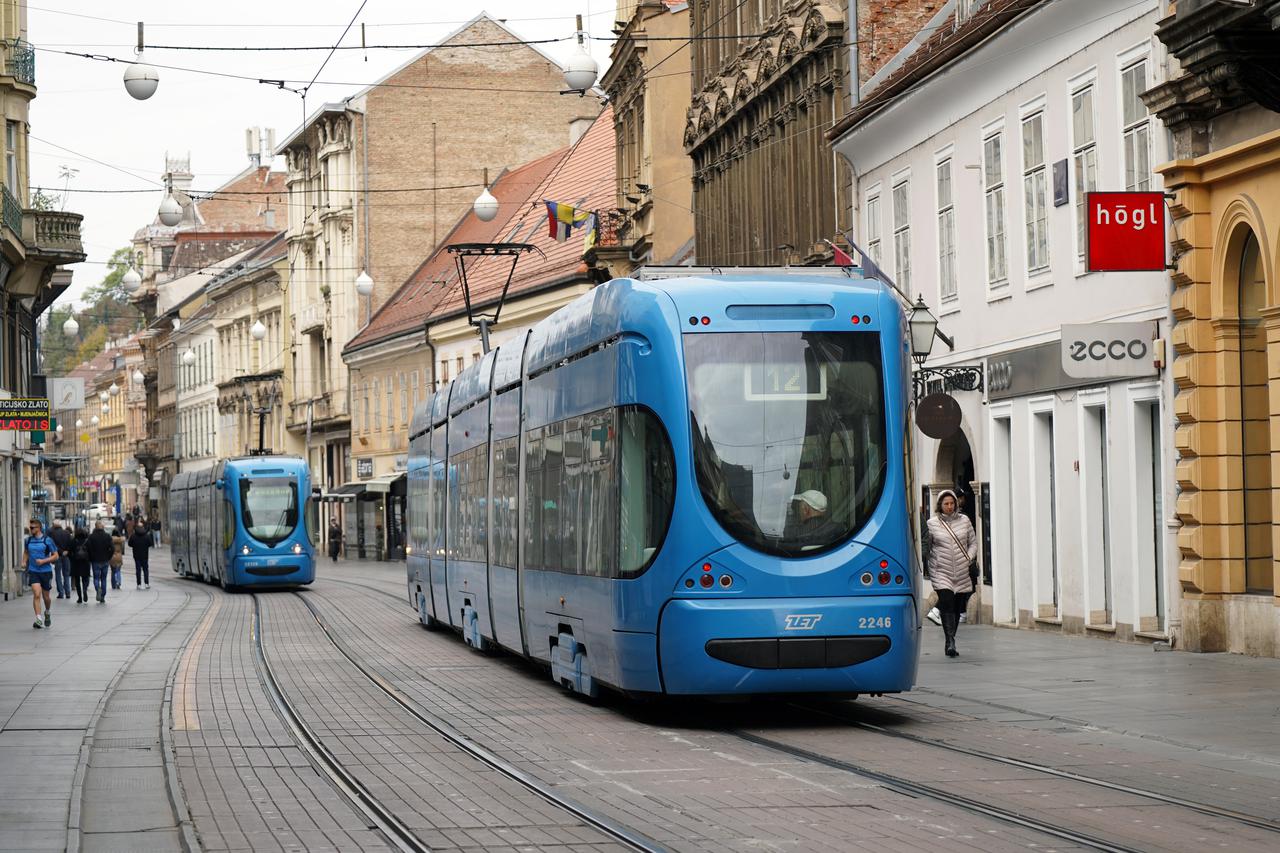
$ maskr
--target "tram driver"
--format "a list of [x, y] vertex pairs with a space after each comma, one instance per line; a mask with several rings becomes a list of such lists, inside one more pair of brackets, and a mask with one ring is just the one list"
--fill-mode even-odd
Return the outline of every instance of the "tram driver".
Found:
[[818, 545], [807, 546], [802, 543], [822, 543], [832, 540], [833, 525], [828, 515], [828, 501], [826, 495], [815, 489], [809, 489], [793, 496], [791, 500], [796, 506], [798, 523], [795, 528], [795, 538], [800, 539], [802, 550]]

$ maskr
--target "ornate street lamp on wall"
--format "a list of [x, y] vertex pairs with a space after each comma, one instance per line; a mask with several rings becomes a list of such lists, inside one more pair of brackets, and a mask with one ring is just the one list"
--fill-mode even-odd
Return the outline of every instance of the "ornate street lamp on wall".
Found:
[[935, 368], [922, 367], [931, 352], [934, 339], [941, 339], [949, 348], [954, 349], [954, 341], [939, 330], [938, 321], [925, 304], [922, 294], [918, 296], [908, 319], [911, 355], [917, 366], [913, 374], [913, 392], [918, 401], [927, 391], [927, 383], [931, 377], [941, 379], [945, 391], [959, 390], [972, 391], [982, 391], [984, 384], [984, 371], [982, 365], [951, 365]]

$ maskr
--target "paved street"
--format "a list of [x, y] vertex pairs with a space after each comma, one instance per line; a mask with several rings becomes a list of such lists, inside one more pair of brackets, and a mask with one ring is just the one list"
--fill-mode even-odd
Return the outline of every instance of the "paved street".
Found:
[[[584, 702], [556, 689], [542, 672], [508, 656], [475, 654], [451, 634], [425, 632], [402, 599], [402, 563], [324, 562], [313, 590], [240, 595], [173, 578], [164, 549], [155, 556], [153, 589], [115, 591], [104, 605], [55, 603], [51, 630], [30, 628], [30, 595], [0, 605], [0, 794], [0, 850], [385, 850], [388, 838], [356, 789], [429, 850], [816, 849], [1275, 849], [1280, 782], [1278, 664], [1274, 660], [1152, 651], [1144, 647], [977, 626], [962, 629], [960, 659], [943, 657], [940, 632], [929, 626], [918, 690], [908, 695], [846, 702], [776, 701], [745, 704]], [[1037, 821], [1036, 827], [1010, 824], [1010, 813]], [[613, 832], [620, 827], [640, 842], [639, 849]], [[297, 717], [285, 716], [276, 689]]]

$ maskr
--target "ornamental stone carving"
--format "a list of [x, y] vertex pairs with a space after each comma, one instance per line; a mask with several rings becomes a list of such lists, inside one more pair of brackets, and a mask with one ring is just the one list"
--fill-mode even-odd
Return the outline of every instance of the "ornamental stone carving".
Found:
[[832, 40], [843, 37], [845, 25], [841, 9], [833, 3], [822, 0], [791, 0], [781, 12], [763, 24], [761, 34], [755, 41], [745, 45], [719, 69], [693, 97], [686, 116], [686, 126], [683, 138], [686, 149], [693, 150], [735, 114], [781, 79], [795, 66], [805, 61]]

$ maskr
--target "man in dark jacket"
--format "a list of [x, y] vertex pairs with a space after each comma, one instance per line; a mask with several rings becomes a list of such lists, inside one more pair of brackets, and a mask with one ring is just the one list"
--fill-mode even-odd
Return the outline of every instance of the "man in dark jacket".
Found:
[[151, 536], [145, 521], [140, 521], [134, 526], [133, 530], [126, 543], [131, 547], [135, 565], [136, 580], [138, 589], [149, 589], [149, 551], [151, 547]]
[[70, 553], [73, 542], [73, 537], [70, 530], [62, 525], [68, 522], [60, 523], [55, 520], [49, 535], [58, 547], [60, 558], [55, 565], [55, 581], [58, 599], [70, 598], [71, 592], [70, 569]]
[[105, 603], [107, 588], [107, 574], [111, 558], [114, 552], [113, 541], [104, 528], [103, 520], [99, 519], [95, 522], [94, 529], [88, 538], [87, 545], [95, 590], [97, 594], [97, 602]]

